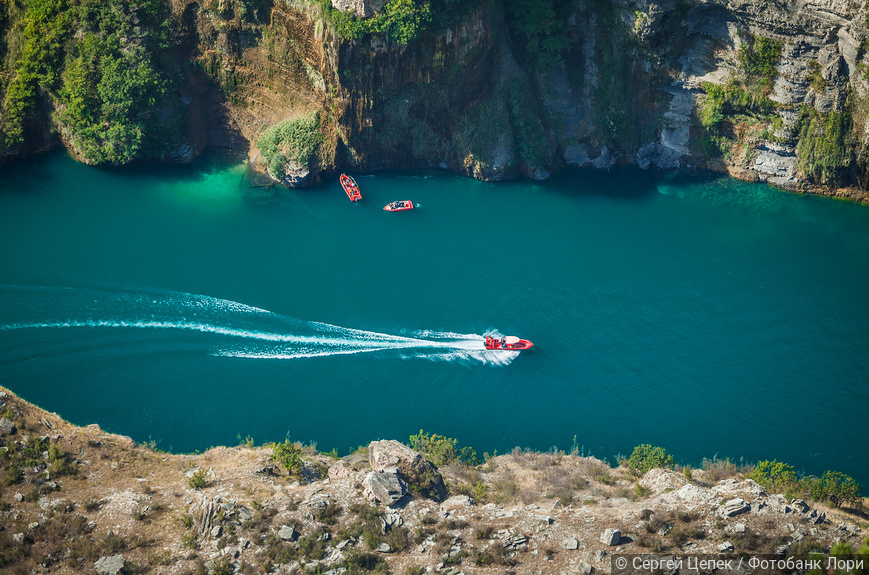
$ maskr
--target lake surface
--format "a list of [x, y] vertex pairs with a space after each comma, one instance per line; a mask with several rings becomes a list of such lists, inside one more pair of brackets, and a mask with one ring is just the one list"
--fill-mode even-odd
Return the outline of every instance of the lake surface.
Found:
[[[188, 166], [105, 170], [79, 165], [59, 152], [0, 168], [0, 384], [78, 424], [91, 424], [175, 451], [201, 450], [250, 435], [258, 443], [289, 437], [342, 453], [380, 437], [404, 440], [420, 429], [453, 437], [482, 451], [573, 446], [609, 460], [641, 443], [663, 445], [681, 462], [697, 465], [704, 456], [784, 460], [813, 475], [835, 468], [869, 484], [869, 362], [869, 208], [852, 204], [791, 194], [726, 178], [657, 179], [642, 172], [567, 172], [544, 184], [525, 182], [489, 184], [441, 173], [359, 175], [364, 201], [351, 204], [334, 178], [312, 189], [268, 193], [248, 186], [244, 166], [213, 155]], [[518, 335], [536, 343], [529, 352], [486, 352], [481, 345], [485, 333]], [[386, 202], [413, 199], [418, 208], [401, 214], [384, 212]]]

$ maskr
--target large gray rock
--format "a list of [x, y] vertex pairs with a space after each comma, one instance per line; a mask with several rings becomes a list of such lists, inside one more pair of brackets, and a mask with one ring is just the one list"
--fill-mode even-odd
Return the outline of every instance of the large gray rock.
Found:
[[383, 505], [388, 506], [395, 504], [405, 496], [407, 492], [407, 488], [404, 482], [399, 475], [397, 468], [388, 468], [382, 471], [376, 471], [369, 473], [363, 481], [363, 484], [376, 499]]
[[125, 560], [121, 554], [107, 557], [104, 556], [99, 558], [94, 565], [94, 570], [101, 575], [115, 575], [118, 573], [123, 571], [125, 564]]
[[366, 18], [374, 15], [376, 11], [380, 11], [388, 0], [332, 0], [332, 6], [339, 11], [352, 13], [359, 17]]
[[391, 468], [396, 468], [402, 479], [421, 495], [439, 501], [444, 501], [447, 496], [446, 487], [441, 476], [436, 467], [419, 453], [397, 441], [391, 440], [373, 441], [369, 446], [369, 464], [374, 471], [381, 471]]
[[602, 534], [600, 538], [601, 542], [607, 545], [612, 546], [618, 545], [621, 540], [621, 533], [619, 529], [611, 528], [607, 528]]
[[281, 540], [286, 541], [294, 541], [298, 537], [299, 533], [295, 529], [294, 525], [283, 525], [279, 532], [279, 536]]
[[6, 418], [0, 418], [0, 436], [2, 436], [15, 433], [16, 428], [12, 421]]
[[719, 510], [719, 514], [723, 517], [732, 517], [750, 511], [751, 507], [747, 502], [740, 498], [735, 498], [726, 502]]
[[650, 491], [655, 494], [660, 493], [666, 490], [673, 491], [680, 489], [688, 483], [685, 477], [667, 469], [656, 468], [648, 471], [639, 482], [640, 486]]

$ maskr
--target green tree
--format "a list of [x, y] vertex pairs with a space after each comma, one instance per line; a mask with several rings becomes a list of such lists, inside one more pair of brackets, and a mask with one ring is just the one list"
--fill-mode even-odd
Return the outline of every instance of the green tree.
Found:
[[675, 463], [674, 457], [661, 447], [656, 447], [649, 444], [642, 444], [635, 447], [627, 462], [628, 467], [632, 474], [639, 477], [654, 468], [664, 468], [668, 469], [673, 467]]
[[406, 45], [420, 35], [432, 18], [430, 5], [428, 1], [402, 0], [392, 0], [385, 5], [385, 17], [383, 21], [382, 28], [392, 40], [401, 45]]
[[566, 16], [560, 9], [565, 3], [554, 0], [507, 0], [510, 27], [524, 42], [524, 50], [529, 59], [538, 65], [547, 68], [559, 65], [563, 63], [562, 57], [570, 45], [566, 30]]
[[430, 435], [421, 430], [419, 434], [410, 436], [411, 447], [422, 454], [437, 467], [452, 463], [461, 462], [470, 465], [478, 465], [480, 461], [474, 449], [470, 447], [457, 448], [457, 439], [449, 438], [435, 434]]
[[844, 503], [862, 507], [862, 497], [859, 495], [863, 487], [851, 477], [843, 473], [835, 471], [827, 471], [821, 478], [825, 498], [833, 503], [838, 508]]
[[291, 476], [299, 476], [303, 469], [302, 451], [301, 447], [287, 438], [283, 443], [275, 444], [273, 450], [272, 459], [284, 467]]
[[775, 460], [771, 461], [765, 460], [757, 463], [757, 464], [750, 474], [746, 477], [753, 480], [764, 487], [770, 490], [784, 490], [796, 484], [796, 474], [793, 466]]

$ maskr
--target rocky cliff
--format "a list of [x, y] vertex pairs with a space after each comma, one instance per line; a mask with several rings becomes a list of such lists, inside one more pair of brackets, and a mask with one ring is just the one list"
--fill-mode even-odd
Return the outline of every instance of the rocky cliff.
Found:
[[802, 557], [805, 553], [869, 554], [866, 516], [771, 493], [743, 475], [734, 464], [717, 461], [688, 474], [653, 468], [641, 476], [592, 457], [560, 452], [539, 453], [517, 449], [476, 466], [451, 461], [437, 468], [419, 453], [395, 441], [377, 441], [340, 460], [288, 442], [278, 447], [215, 447], [202, 454], [170, 454], [135, 444], [131, 439], [105, 432], [96, 425], [77, 427], [22, 400], [8, 391], [0, 391], [0, 470], [4, 479], [0, 502], [0, 566], [4, 573], [179, 573], [315, 573], [335, 575], [361, 573], [610, 573], [613, 554], [683, 553], [732, 558], [748, 552]]
[[[78, 14], [69, 17], [80, 26], [42, 64], [63, 70], [59, 78], [49, 75], [23, 115], [25, 137], [17, 142], [6, 137], [5, 158], [49, 142], [52, 129], [69, 148], [93, 163], [122, 163], [147, 157], [186, 162], [208, 145], [228, 146], [249, 152], [254, 167], [289, 185], [307, 185], [332, 171], [439, 166], [482, 179], [545, 178], [564, 164], [602, 169], [630, 163], [645, 169], [711, 169], [789, 189], [839, 195], [867, 202], [869, 119], [869, 5], [862, 0], [545, 0], [537, 3], [524, 0], [395, 0], [391, 2], [302, 0], [173, 0], [148, 22], [133, 2], [112, 2], [136, 32], [120, 38], [121, 55], [141, 47], [163, 79], [159, 95], [126, 101], [144, 136], [134, 155], [90, 154], [67, 110], [73, 105], [70, 70], [84, 32], [101, 33]], [[4, 31], [4, 110], [7, 126], [27, 50], [20, 48], [28, 12], [12, 0], [5, 0], [0, 26]], [[103, 98], [104, 117], [93, 119], [111, 126], [114, 107]], [[165, 42], [148, 43], [147, 36], [169, 28]], [[105, 95], [102, 79], [94, 90], [93, 106]]]

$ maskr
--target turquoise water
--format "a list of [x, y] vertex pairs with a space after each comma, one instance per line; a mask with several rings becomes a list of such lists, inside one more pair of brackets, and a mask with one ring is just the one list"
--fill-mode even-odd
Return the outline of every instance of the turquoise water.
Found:
[[[481, 452], [521, 447], [570, 449], [573, 440], [599, 458], [629, 453], [639, 442], [664, 445], [682, 462], [697, 464], [703, 456], [784, 460], [811, 474], [837, 468], [868, 484], [869, 392], [869, 210], [857, 205], [790, 194], [725, 178], [659, 179], [639, 172], [566, 172], [545, 185], [522, 182], [489, 184], [441, 173], [360, 175], [363, 202], [351, 205], [334, 178], [313, 189], [264, 194], [249, 189], [243, 167], [213, 156], [186, 168], [93, 169], [54, 152], [0, 170], [0, 384], [78, 424], [99, 423], [103, 428], [179, 451], [236, 443], [238, 434], [262, 442], [290, 437], [341, 452], [378, 438], [406, 438], [420, 429], [455, 437]], [[536, 347], [524, 353], [482, 351], [485, 332], [530, 338]], [[382, 205], [397, 199], [413, 199], [418, 209], [403, 213], [383, 212]]]

